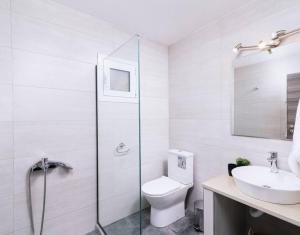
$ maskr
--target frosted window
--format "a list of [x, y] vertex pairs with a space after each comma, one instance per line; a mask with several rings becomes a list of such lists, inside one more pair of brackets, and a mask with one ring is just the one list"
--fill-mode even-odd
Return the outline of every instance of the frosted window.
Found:
[[110, 89], [113, 90], [119, 91], [130, 92], [130, 72], [128, 71], [121, 70], [110, 68]]

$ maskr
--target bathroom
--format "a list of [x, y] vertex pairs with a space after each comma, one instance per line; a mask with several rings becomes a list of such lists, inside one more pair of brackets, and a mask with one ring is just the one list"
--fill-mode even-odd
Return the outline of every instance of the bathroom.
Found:
[[[274, 57], [282, 61], [287, 52], [297, 54], [300, 37], [300, 2], [296, 0], [212, 0], [208, 1], [184, 0], [147, 1], [141, 0], [0, 0], [0, 235], [120, 235], [133, 234], [158, 235], [162, 234], [175, 235], [255, 235], [300, 234], [299, 182], [296, 175], [300, 170], [297, 162], [291, 163], [291, 158], [297, 154], [297, 129], [295, 125], [297, 102], [293, 101], [293, 112], [287, 112], [288, 105], [276, 102], [277, 95], [286, 96], [289, 84], [277, 82], [277, 65], [267, 68], [275, 75], [271, 86], [266, 88], [266, 82], [258, 85], [250, 82], [252, 93], [267, 89], [263, 96], [269, 98], [267, 108], [254, 104], [247, 110], [243, 88], [238, 90], [237, 81], [245, 72], [238, 69], [249, 59], [267, 60]], [[249, 163], [254, 171], [245, 175], [252, 180], [262, 181], [269, 176], [280, 176], [282, 172], [295, 180], [296, 189], [288, 191], [297, 194], [292, 203], [289, 195], [280, 197], [265, 183], [263, 190], [274, 193], [260, 200], [249, 194], [237, 178], [249, 167], [238, 167], [232, 170], [234, 177], [228, 176], [228, 164], [234, 163], [238, 157]], [[269, 171], [260, 179], [258, 166], [262, 166]], [[276, 115], [261, 116], [264, 111], [276, 110]], [[287, 63], [297, 68], [297, 59]], [[277, 37], [268, 44], [278, 30]], [[260, 116], [264, 125], [257, 121]]]

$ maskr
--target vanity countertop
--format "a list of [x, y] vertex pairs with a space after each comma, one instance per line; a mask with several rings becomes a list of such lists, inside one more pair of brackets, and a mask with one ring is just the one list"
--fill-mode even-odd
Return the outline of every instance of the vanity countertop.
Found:
[[202, 184], [204, 188], [224, 196], [256, 209], [257, 209], [278, 218], [298, 226], [300, 226], [300, 204], [292, 205], [286, 205], [274, 204], [258, 200], [250, 197], [242, 193], [237, 187], [234, 181], [233, 177], [227, 176], [228, 175], [224, 175], [212, 178]]

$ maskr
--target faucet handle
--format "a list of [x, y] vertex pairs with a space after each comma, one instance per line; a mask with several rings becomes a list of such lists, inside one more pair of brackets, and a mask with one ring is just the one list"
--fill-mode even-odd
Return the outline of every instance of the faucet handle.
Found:
[[268, 161], [277, 160], [278, 156], [278, 153], [276, 152], [271, 151], [270, 153], [269, 151], [270, 157], [267, 158]]

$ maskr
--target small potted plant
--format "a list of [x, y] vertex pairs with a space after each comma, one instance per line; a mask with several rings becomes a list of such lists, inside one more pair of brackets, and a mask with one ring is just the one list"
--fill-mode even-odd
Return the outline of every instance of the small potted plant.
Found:
[[249, 160], [245, 158], [240, 157], [236, 159], [236, 163], [235, 164], [233, 163], [229, 163], [228, 166], [228, 172], [229, 176], [232, 176], [232, 170], [237, 167], [246, 166], [250, 165], [250, 161]]

